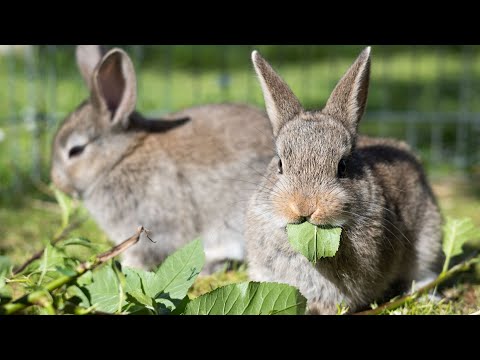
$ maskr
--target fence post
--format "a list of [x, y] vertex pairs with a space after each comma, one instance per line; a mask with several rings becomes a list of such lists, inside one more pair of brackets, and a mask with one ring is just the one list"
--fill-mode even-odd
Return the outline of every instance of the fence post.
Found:
[[302, 64], [300, 71], [302, 75], [302, 95], [301, 97], [305, 103], [306, 102], [309, 101], [308, 98], [310, 98], [311, 80], [312, 76], [311, 71], [311, 45], [302, 45], [302, 53], [300, 61], [298, 62]]
[[27, 82], [27, 91], [26, 95], [27, 99], [27, 104], [25, 110], [24, 121], [26, 129], [30, 132], [31, 144], [31, 175], [32, 179], [37, 181], [40, 179], [41, 165], [40, 136], [40, 127], [38, 123], [37, 112], [37, 96], [36, 81], [37, 77], [36, 60], [36, 53], [37, 47], [32, 45], [26, 48], [24, 52], [25, 68], [25, 75]]
[[143, 78], [142, 76], [143, 72], [141, 71], [142, 67], [142, 64], [144, 56], [143, 45], [132, 45], [132, 49], [134, 61], [134, 66], [136, 70], [137, 78], [137, 105], [142, 101], [140, 100], [144, 98], [142, 96], [143, 86]]
[[165, 112], [170, 112], [172, 105], [172, 98], [171, 94], [172, 90], [172, 79], [171, 75], [172, 59], [175, 49], [175, 45], [166, 45], [165, 48], [164, 70], [164, 74], [165, 78], [163, 107]]
[[192, 45], [192, 99], [193, 104], [198, 105], [196, 104], [201, 104], [202, 100], [202, 88], [200, 70], [198, 64], [198, 58], [202, 53], [200, 47], [197, 45]]
[[416, 111], [414, 110], [418, 104], [417, 100], [417, 92], [416, 87], [417, 85], [415, 77], [415, 68], [417, 65], [417, 50], [415, 45], [412, 48], [410, 59], [410, 90], [408, 91], [409, 97], [408, 101], [407, 120], [407, 129], [406, 133], [407, 141], [412, 148], [416, 149], [417, 145], [417, 140]]
[[13, 173], [12, 177], [13, 189], [14, 193], [19, 193], [21, 189], [20, 177], [18, 172], [19, 140], [20, 133], [19, 132], [19, 125], [16, 98], [16, 61], [14, 49], [14, 46], [9, 46], [7, 56], [6, 54], [8, 71], [8, 103], [10, 123], [10, 127], [9, 131], [6, 131], [6, 140], [10, 145], [10, 152], [11, 156], [10, 161], [10, 167]]
[[377, 120], [377, 125], [378, 131], [380, 136], [387, 136], [387, 116], [390, 117], [389, 113], [391, 112], [390, 105], [390, 92], [394, 89], [389, 89], [385, 80], [387, 72], [388, 72], [386, 64], [385, 58], [388, 52], [386, 51], [384, 55], [380, 57], [378, 65], [372, 69], [378, 74], [379, 83], [378, 86], [379, 90], [380, 88], [382, 106], [379, 112], [380, 121]]
[[230, 75], [228, 72], [228, 60], [229, 50], [230, 50], [228, 45], [222, 45], [221, 48], [223, 50], [221, 54], [222, 59], [220, 76], [219, 79], [219, 86], [221, 94], [222, 101], [227, 101], [229, 98], [230, 81], [231, 83]]
[[[246, 72], [246, 84], [245, 88], [246, 92], [245, 95], [245, 99], [247, 103], [255, 103], [254, 99], [255, 99], [253, 95], [254, 93], [254, 81], [253, 81], [255, 77], [253, 67], [250, 60], [251, 58], [251, 54], [255, 48], [255, 46], [253, 45], [247, 45], [246, 47], [248, 54], [249, 55], [244, 57], [249, 60]], [[257, 105], [256, 102], [255, 105]]]
[[[48, 65], [48, 96], [46, 100], [46, 114], [45, 119], [46, 123], [44, 129], [46, 133], [44, 135], [44, 149], [43, 154], [50, 155], [51, 145], [52, 139], [54, 134], [53, 130], [57, 123], [58, 114], [57, 111], [57, 45], [47, 45], [47, 52], [49, 60]], [[48, 164], [49, 160], [48, 157], [42, 164]]]
[[443, 139], [442, 135], [443, 127], [443, 114], [441, 114], [441, 103], [440, 98], [443, 75], [445, 67], [444, 66], [444, 48], [440, 46], [437, 47], [435, 64], [437, 77], [436, 82], [433, 87], [433, 106], [431, 118], [431, 149], [432, 163], [437, 164], [441, 161], [443, 154]]
[[465, 170], [469, 162], [467, 151], [468, 145], [468, 138], [469, 116], [468, 117], [470, 93], [471, 88], [470, 84], [471, 62], [471, 52], [469, 46], [463, 46], [461, 54], [462, 60], [462, 71], [459, 93], [459, 98], [460, 112], [457, 119], [456, 139], [455, 150], [455, 163], [461, 170]]

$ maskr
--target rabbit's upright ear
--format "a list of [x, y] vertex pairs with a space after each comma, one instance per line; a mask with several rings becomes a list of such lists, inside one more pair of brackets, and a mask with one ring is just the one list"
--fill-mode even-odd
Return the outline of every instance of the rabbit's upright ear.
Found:
[[322, 112], [327, 114], [343, 122], [346, 127], [353, 134], [357, 133], [358, 124], [364, 112], [367, 100], [370, 75], [370, 52], [371, 48], [369, 47], [363, 50], [354, 63], [349, 69], [338, 83], [330, 96], [325, 107]]
[[106, 52], [105, 48], [100, 45], [77, 45], [76, 50], [76, 59], [78, 67], [83, 78], [87, 86], [91, 91], [92, 87], [92, 83], [93, 75], [95, 68], [100, 62], [103, 56]]
[[92, 88], [91, 99], [94, 106], [102, 113], [108, 112], [109, 117], [107, 126], [115, 126], [119, 124], [126, 128], [128, 124], [129, 115], [135, 110], [136, 102], [136, 81], [135, 70], [132, 62], [127, 53], [120, 49], [113, 49], [106, 54], [94, 72], [92, 83]]
[[302, 111], [302, 107], [299, 101], [287, 84], [283, 80], [274, 70], [269, 64], [257, 51], [253, 51], [252, 56], [252, 60], [256, 72], [260, 81], [265, 101], [266, 109], [270, 120], [272, 124], [274, 136], [277, 136], [283, 125], [297, 115]]

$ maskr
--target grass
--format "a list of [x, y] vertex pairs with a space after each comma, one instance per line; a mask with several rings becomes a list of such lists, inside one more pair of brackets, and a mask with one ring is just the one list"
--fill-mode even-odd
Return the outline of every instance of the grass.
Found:
[[[477, 144], [480, 128], [475, 119], [464, 123], [464, 136], [457, 135], [460, 112], [475, 113], [480, 111], [479, 93], [480, 85], [480, 47], [430, 47], [374, 46], [372, 74], [367, 113], [360, 129], [367, 134], [389, 136], [409, 140], [434, 168], [448, 162], [455, 168], [459, 166], [458, 157], [466, 160], [467, 167], [480, 161]], [[319, 108], [324, 104], [335, 84], [363, 46], [285, 46], [230, 46], [226, 48], [211, 46], [196, 47], [188, 46], [145, 47], [142, 62], [134, 56], [138, 77], [138, 109], [146, 113], [159, 115], [165, 112], [205, 103], [230, 101], [251, 103], [263, 108], [263, 97], [250, 62], [250, 52], [253, 47], [259, 49], [271, 62], [289, 84], [306, 108]], [[15, 57], [0, 56], [0, 83], [7, 85], [0, 87], [0, 167], [0, 200], [13, 193], [14, 200], [22, 193], [30, 190], [29, 177], [36, 177], [48, 182], [48, 173], [51, 138], [60, 121], [89, 95], [75, 65], [73, 47], [60, 47], [54, 52], [49, 48], [35, 46], [31, 64], [21, 54]], [[137, 47], [129, 48], [131, 54], [138, 52]]]
[[[0, 232], [3, 238], [0, 244], [0, 254], [10, 256], [15, 263], [22, 263], [32, 254], [43, 247], [46, 241], [53, 237], [60, 225], [60, 210], [55, 202], [35, 199], [25, 199], [22, 205], [14, 209], [10, 208], [0, 208]], [[468, 273], [460, 275], [439, 289], [444, 297], [440, 302], [433, 302], [425, 296], [394, 311], [388, 313], [393, 314], [468, 314], [480, 310], [480, 266]], [[455, 217], [470, 216], [476, 225], [480, 227], [480, 188], [478, 181], [472, 181], [459, 177], [440, 177], [432, 176], [434, 190], [438, 197], [443, 214]], [[233, 270], [225, 270], [209, 276], [199, 277], [190, 291], [189, 296], [195, 297], [223, 285], [248, 280], [246, 266], [242, 265]], [[108, 239], [99, 229], [93, 220], [89, 220], [71, 234], [74, 236], [82, 236], [90, 239], [98, 245], [99, 251], [105, 250], [109, 245]], [[480, 249], [480, 242], [468, 243], [468, 251], [475, 249]], [[81, 248], [71, 250], [80, 252]]]
[[468, 315], [480, 311], [480, 286], [460, 283], [458, 285], [447, 288], [442, 288], [441, 292], [444, 298], [439, 301], [437, 300], [432, 300], [427, 296], [423, 296], [414, 302], [408, 303], [394, 310], [385, 313], [389, 315]]
[[[430, 48], [421, 46], [416, 48], [379, 46], [373, 48], [372, 76], [367, 114], [361, 126], [363, 133], [407, 139], [414, 142], [430, 173], [444, 214], [459, 217], [469, 216], [480, 227], [480, 188], [478, 179], [468, 180], [451, 175], [459, 164], [455, 163], [458, 115], [460, 111], [480, 112], [480, 57], [480, 47], [469, 47], [464, 51], [457, 47]], [[34, 48], [34, 62], [29, 65], [22, 56], [0, 58], [0, 83], [7, 85], [0, 87], [0, 232], [0, 254], [10, 255], [16, 264], [23, 262], [55, 234], [60, 224], [60, 214], [57, 205], [36, 190], [33, 179], [49, 180], [48, 174], [51, 138], [61, 119], [78, 105], [88, 95], [74, 63], [73, 47], [61, 47], [55, 52], [48, 47]], [[175, 46], [145, 47], [142, 63], [134, 61], [139, 72], [139, 94], [138, 109], [146, 113], [157, 114], [198, 104], [224, 101], [247, 102], [263, 108], [263, 98], [249, 60], [251, 46], [205, 47]], [[270, 61], [299, 97], [306, 108], [318, 108], [324, 103], [336, 82], [361, 49], [361, 46], [300, 47], [257, 46], [258, 50]], [[447, 296], [440, 304], [425, 300], [409, 304], [393, 312], [414, 314], [469, 313], [480, 310], [480, 273], [478, 269], [461, 276], [440, 290]], [[472, 121], [466, 124], [460, 155], [467, 159], [468, 170], [478, 178], [480, 173], [478, 146], [479, 126]], [[232, 271], [224, 271], [209, 277], [199, 278], [189, 294], [195, 296], [227, 283], [242, 281], [247, 278], [245, 267]], [[71, 235], [92, 238], [102, 250], [108, 246], [107, 239], [91, 218]], [[480, 244], [469, 244], [470, 248], [480, 248]], [[384, 114], [385, 109], [394, 113], [388, 117]], [[438, 136], [435, 143], [432, 135], [435, 130]]]

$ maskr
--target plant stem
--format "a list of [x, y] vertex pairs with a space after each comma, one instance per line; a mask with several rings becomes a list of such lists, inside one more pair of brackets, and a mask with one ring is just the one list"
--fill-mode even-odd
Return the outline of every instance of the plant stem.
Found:
[[144, 227], [139, 227], [136, 234], [108, 251], [94, 257], [93, 261], [88, 261], [77, 266], [74, 275], [70, 276], [64, 275], [46, 284], [43, 289], [35, 291], [16, 300], [8, 303], [0, 307], [0, 314], [4, 314], [6, 315], [13, 314], [32, 305], [38, 304], [45, 295], [45, 291], [51, 292], [75, 280], [86, 272], [94, 269], [120, 254], [138, 242], [141, 235], [144, 231]]
[[393, 310], [401, 306], [406, 303], [415, 299], [419, 296], [427, 292], [453, 276], [461, 272], [469, 270], [471, 266], [475, 264], [480, 262], [480, 257], [475, 257], [456, 265], [449, 270], [443, 272], [433, 281], [424, 286], [413, 293], [404, 296], [394, 301], [388, 302], [374, 309], [364, 311], [355, 313], [352, 315], [377, 315], [382, 313], [388, 310]]
[[442, 271], [442, 273], [445, 273], [448, 269], [450, 261], [450, 256], [447, 256], [444, 263]]

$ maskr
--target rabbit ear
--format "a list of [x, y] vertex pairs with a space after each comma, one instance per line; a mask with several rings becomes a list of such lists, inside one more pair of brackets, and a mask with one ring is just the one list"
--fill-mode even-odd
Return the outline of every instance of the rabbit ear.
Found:
[[265, 101], [267, 112], [270, 120], [272, 124], [274, 136], [277, 136], [282, 126], [302, 111], [302, 107], [299, 101], [288, 86], [278, 74], [273, 69], [269, 64], [257, 51], [253, 51], [252, 56], [252, 60], [256, 72], [260, 81]]
[[112, 126], [119, 124], [127, 128], [129, 115], [135, 110], [136, 102], [136, 79], [134, 67], [132, 62], [128, 55], [121, 49], [113, 49], [106, 54], [94, 72], [91, 98], [93, 103], [101, 112], [108, 111], [110, 123], [106, 125]]
[[101, 61], [103, 56], [106, 52], [104, 47], [100, 45], [77, 45], [76, 50], [76, 59], [78, 67], [87, 86], [91, 91], [92, 87], [92, 81], [93, 75], [95, 68]]
[[327, 114], [343, 122], [346, 127], [354, 134], [357, 132], [358, 124], [364, 112], [366, 104], [368, 93], [370, 73], [370, 54], [371, 48], [368, 47], [363, 50], [354, 63], [349, 69], [338, 83], [330, 96], [325, 107], [322, 112]]

